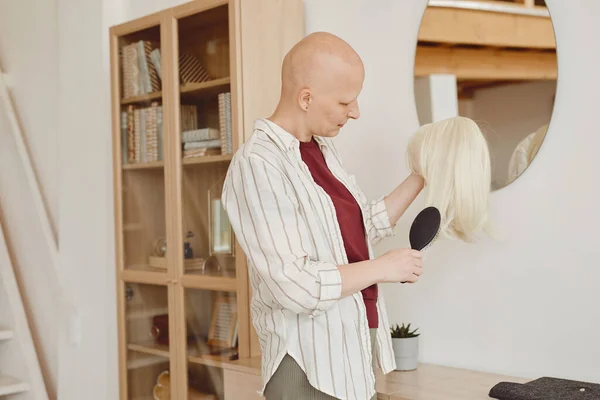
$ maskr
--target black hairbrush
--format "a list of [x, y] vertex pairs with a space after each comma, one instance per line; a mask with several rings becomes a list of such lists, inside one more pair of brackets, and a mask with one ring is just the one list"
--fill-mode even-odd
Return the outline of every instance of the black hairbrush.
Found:
[[433, 206], [429, 206], [422, 210], [415, 218], [411, 226], [409, 234], [409, 240], [412, 248], [421, 251], [431, 245], [438, 235], [441, 222], [441, 215], [439, 210]]

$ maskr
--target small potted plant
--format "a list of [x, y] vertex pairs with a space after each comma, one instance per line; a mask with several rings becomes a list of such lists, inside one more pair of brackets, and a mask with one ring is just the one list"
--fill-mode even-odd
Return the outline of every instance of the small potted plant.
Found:
[[415, 332], [419, 329], [418, 328], [411, 331], [410, 328], [411, 322], [406, 325], [403, 323], [401, 327], [397, 325], [390, 327], [393, 349], [395, 354], [396, 366], [396, 370], [405, 371], [416, 369], [418, 364], [418, 338], [420, 334]]

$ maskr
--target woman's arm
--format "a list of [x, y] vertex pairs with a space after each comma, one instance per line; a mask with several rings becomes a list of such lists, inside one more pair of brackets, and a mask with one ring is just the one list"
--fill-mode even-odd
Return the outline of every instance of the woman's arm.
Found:
[[422, 177], [416, 174], [411, 174], [390, 193], [385, 198], [385, 204], [388, 216], [390, 221], [390, 225], [393, 227], [424, 187], [424, 181]]

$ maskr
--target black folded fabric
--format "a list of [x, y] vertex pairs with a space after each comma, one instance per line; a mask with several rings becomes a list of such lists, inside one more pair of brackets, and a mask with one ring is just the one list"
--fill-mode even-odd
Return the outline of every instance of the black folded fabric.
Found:
[[571, 380], [549, 377], [543, 377], [524, 384], [508, 382], [501, 382], [495, 385], [489, 392], [490, 397], [501, 400], [596, 400], [600, 399], [600, 384], [583, 382]]

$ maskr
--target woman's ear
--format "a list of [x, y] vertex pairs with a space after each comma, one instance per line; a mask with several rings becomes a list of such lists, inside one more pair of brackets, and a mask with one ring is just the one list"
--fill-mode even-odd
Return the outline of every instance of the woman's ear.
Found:
[[299, 99], [299, 104], [301, 109], [307, 112], [312, 99], [312, 94], [310, 90], [308, 89], [304, 89], [300, 92]]

